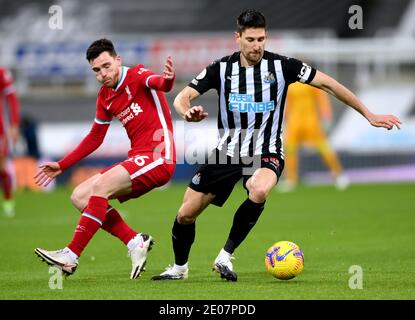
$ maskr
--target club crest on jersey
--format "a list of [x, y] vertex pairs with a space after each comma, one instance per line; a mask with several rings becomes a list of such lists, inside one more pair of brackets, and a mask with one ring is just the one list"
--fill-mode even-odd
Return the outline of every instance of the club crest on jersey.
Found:
[[263, 81], [266, 83], [272, 84], [273, 83], [276, 81], [275, 75], [271, 72], [267, 72], [264, 76]]
[[199, 185], [201, 177], [201, 175], [202, 174], [198, 173], [192, 178], [192, 183], [195, 185]]
[[128, 100], [131, 100], [132, 99], [132, 95], [130, 90], [128, 86], [128, 84], [125, 88], [126, 94], [127, 92]]

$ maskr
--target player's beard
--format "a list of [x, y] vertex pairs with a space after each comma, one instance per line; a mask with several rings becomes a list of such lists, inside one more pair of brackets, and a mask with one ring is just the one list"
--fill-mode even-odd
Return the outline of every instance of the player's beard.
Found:
[[246, 54], [244, 54], [244, 56], [247, 61], [250, 65], [254, 65], [258, 63], [261, 59], [263, 55], [263, 51], [261, 49], [260, 51], [254, 52], [250, 52]]
[[103, 85], [109, 88], [115, 88], [118, 82], [119, 76], [119, 72], [115, 72], [113, 77], [109, 77], [102, 82]]
[[114, 86], [114, 81], [113, 83], [112, 79], [107, 79], [101, 83], [103, 84], [103, 85], [109, 88], [115, 87]]

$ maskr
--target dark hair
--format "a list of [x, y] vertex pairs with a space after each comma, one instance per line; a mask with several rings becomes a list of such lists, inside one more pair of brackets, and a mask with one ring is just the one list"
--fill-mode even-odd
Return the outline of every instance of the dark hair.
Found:
[[113, 57], [117, 56], [113, 43], [110, 40], [103, 38], [93, 42], [89, 47], [86, 52], [86, 58], [89, 62], [94, 59], [98, 57], [101, 53], [106, 51]]
[[240, 34], [248, 28], [266, 28], [266, 21], [264, 15], [260, 12], [253, 9], [248, 9], [243, 12], [238, 16], [237, 21], [237, 32]]

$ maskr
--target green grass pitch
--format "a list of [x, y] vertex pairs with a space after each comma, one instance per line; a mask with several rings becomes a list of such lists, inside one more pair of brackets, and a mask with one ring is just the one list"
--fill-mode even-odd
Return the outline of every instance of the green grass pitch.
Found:
[[[259, 221], [243, 244], [237, 249], [234, 267], [238, 274], [238, 282], [226, 282], [211, 270], [212, 263], [227, 237], [235, 210], [247, 195], [241, 186], [237, 186], [224, 208], [209, 206], [199, 218], [196, 227], [196, 240], [191, 251], [189, 279], [184, 281], [150, 281], [151, 276], [159, 273], [174, 260], [170, 238], [172, 223], [183, 196], [186, 185], [174, 184], [165, 190], [156, 190], [142, 197], [123, 204], [113, 201], [113, 205], [124, 215], [128, 223], [137, 230], [152, 234], [156, 243], [149, 255], [146, 272], [137, 280], [129, 280], [130, 263], [125, 246], [117, 239], [102, 231], [98, 232], [84, 252], [76, 273], [63, 281], [61, 289], [51, 289], [49, 267], [35, 256], [33, 248], [40, 247], [52, 250], [64, 247], [71, 239], [79, 215], [69, 201], [70, 190], [62, 188], [50, 193], [21, 192], [16, 194], [17, 215], [13, 220], [1, 216], [0, 223], [0, 296], [1, 300], [80, 299], [221, 300], [352, 299], [415, 299], [415, 217], [415, 184], [355, 185], [340, 193], [332, 187], [302, 187], [294, 192], [285, 194], [273, 192]], [[297, 277], [288, 281], [277, 280], [267, 273], [264, 264], [264, 255], [269, 246], [279, 240], [289, 240], [298, 244], [304, 252], [305, 264], [303, 272]], [[348, 269], [355, 264], [362, 268], [362, 289], [351, 289], [348, 282], [353, 275]]]

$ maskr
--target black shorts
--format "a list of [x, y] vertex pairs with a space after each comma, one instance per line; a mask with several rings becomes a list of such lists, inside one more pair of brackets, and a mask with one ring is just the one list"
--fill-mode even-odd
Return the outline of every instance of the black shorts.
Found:
[[222, 207], [230, 195], [236, 183], [243, 177], [243, 185], [246, 190], [246, 181], [252, 176], [256, 169], [261, 168], [269, 168], [276, 174], [279, 180], [284, 167], [284, 161], [278, 154], [265, 154], [248, 159], [239, 159], [238, 163], [234, 163], [236, 160], [229, 157], [224, 161], [220, 162], [218, 160], [218, 152], [214, 151], [208, 160], [208, 163], [201, 166], [193, 177], [189, 185], [190, 188], [196, 191], [201, 192], [206, 194], [210, 193], [216, 195], [211, 204]]

